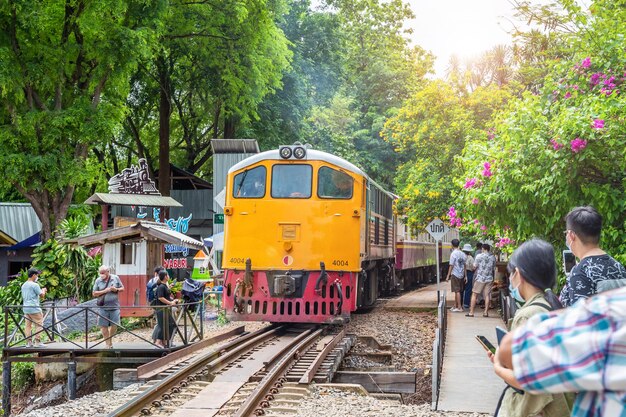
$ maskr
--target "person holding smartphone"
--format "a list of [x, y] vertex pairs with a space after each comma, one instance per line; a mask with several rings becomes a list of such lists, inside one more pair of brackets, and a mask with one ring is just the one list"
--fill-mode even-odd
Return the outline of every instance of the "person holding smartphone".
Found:
[[564, 306], [571, 306], [579, 300], [588, 298], [603, 291], [626, 285], [626, 270], [622, 264], [603, 251], [599, 246], [602, 227], [602, 217], [596, 209], [590, 206], [576, 207], [567, 214], [566, 219], [565, 241], [566, 245], [580, 261], [573, 268], [567, 278], [566, 284], [559, 295]]
[[[554, 250], [551, 244], [539, 239], [532, 239], [519, 246], [511, 256], [507, 268], [510, 275], [509, 280], [509, 289], [513, 298], [524, 305], [518, 309], [512, 321], [511, 332], [521, 326], [532, 316], [561, 308], [559, 301], [551, 289], [556, 283], [556, 263]], [[499, 376], [510, 386], [518, 390], [505, 389], [501, 398], [496, 412], [496, 416], [519, 417], [527, 417], [541, 415], [545, 417], [565, 417], [570, 415], [573, 396], [564, 394], [532, 394], [522, 392], [511, 370], [505, 368], [495, 361], [493, 353], [487, 353], [494, 364], [494, 371]]]

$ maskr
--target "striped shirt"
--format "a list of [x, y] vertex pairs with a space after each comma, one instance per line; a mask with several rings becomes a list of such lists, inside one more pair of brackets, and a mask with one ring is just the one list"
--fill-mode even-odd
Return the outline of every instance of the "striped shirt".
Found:
[[579, 392], [571, 416], [589, 416], [626, 417], [626, 286], [616, 290], [603, 293], [587, 300], [579, 302], [569, 309], [545, 314], [540, 314], [530, 318], [525, 326], [519, 328], [514, 331], [512, 348], [514, 373], [523, 388], [532, 393]]

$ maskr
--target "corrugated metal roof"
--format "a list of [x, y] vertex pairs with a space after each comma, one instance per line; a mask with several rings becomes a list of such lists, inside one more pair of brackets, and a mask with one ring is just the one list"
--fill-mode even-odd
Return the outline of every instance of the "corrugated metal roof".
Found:
[[214, 154], [233, 153], [256, 153], [260, 152], [260, 150], [256, 139], [211, 139], [211, 146]]
[[66, 240], [69, 243], [76, 243], [83, 246], [88, 246], [100, 245], [109, 242], [118, 241], [138, 236], [143, 237], [153, 237], [168, 243], [196, 249], [202, 249], [203, 243], [179, 232], [171, 230], [164, 225], [159, 223], [138, 221], [137, 223], [129, 226], [121, 227], [74, 239]]
[[28, 203], [0, 203], [0, 230], [18, 242], [22, 241], [35, 234], [41, 231], [41, 224], [32, 206]]
[[85, 201], [85, 204], [89, 204], [93, 205], [98, 204], [127, 205], [131, 205], [151, 207], [182, 207], [182, 204], [170, 197], [153, 195], [129, 194], [103, 193], [96, 193]]

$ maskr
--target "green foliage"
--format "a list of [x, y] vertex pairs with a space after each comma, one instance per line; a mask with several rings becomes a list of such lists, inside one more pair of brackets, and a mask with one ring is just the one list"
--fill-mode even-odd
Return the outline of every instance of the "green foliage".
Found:
[[84, 2], [72, 3], [56, 0], [41, 3], [23, 0], [2, 3], [0, 7], [0, 25], [5, 29], [0, 39], [0, 176], [31, 203], [42, 223], [43, 240], [49, 240], [57, 224], [65, 218], [76, 186], [91, 182], [92, 172], [85, 164], [89, 148], [110, 138], [118, 128], [125, 113], [124, 104], [128, 90], [128, 81], [139, 60], [149, 56], [165, 2], [149, 0]]
[[[73, 278], [73, 294], [79, 301], [85, 301], [92, 298], [93, 281], [98, 275], [98, 269], [101, 264], [101, 255], [90, 257], [84, 247], [71, 244], [62, 244], [59, 249], [62, 253], [64, 257], [64, 267]], [[64, 220], [60, 225], [58, 230], [60, 238], [65, 239], [72, 239], [84, 235], [87, 231], [89, 219], [85, 216], [78, 215]]]
[[21, 285], [28, 279], [26, 270], [22, 270], [17, 277], [10, 281], [8, 283], [5, 287], [0, 287], [0, 305], [4, 306], [15, 305], [22, 305]]
[[[544, 237], [563, 247], [564, 216], [571, 208], [581, 205], [594, 205], [604, 217], [603, 247], [622, 261], [626, 261], [626, 150], [626, 138], [623, 127], [626, 98], [622, 93], [626, 63], [626, 55], [619, 41], [626, 36], [625, 12], [609, 1], [597, 1], [594, 6], [594, 18], [588, 21], [579, 9], [568, 2], [561, 2], [573, 24], [583, 27], [570, 39], [577, 50], [576, 58], [562, 61], [550, 71], [537, 95], [527, 93], [496, 116], [493, 142], [476, 137], [469, 143], [462, 158], [464, 173], [457, 178], [457, 185], [463, 185], [467, 178], [477, 178], [477, 186], [461, 189], [461, 216], [471, 224], [476, 220], [486, 227], [485, 233], [494, 238], [507, 233], [518, 242], [533, 236]], [[481, 174], [485, 162], [490, 163], [493, 176], [487, 178]], [[471, 199], [477, 199], [480, 203], [472, 204]]]
[[220, 309], [217, 314], [217, 317], [216, 322], [218, 325], [219, 326], [223, 326], [229, 323], [230, 321], [226, 315], [226, 314], [225, 310], [221, 309]]
[[20, 392], [29, 386], [34, 383], [35, 379], [34, 368], [34, 362], [17, 362], [12, 364], [12, 375], [11, 385], [13, 390]]
[[462, 153], [468, 137], [481, 135], [486, 138], [488, 133], [483, 130], [494, 111], [503, 106], [511, 96], [506, 90], [491, 86], [478, 88], [465, 98], [457, 95], [452, 87], [443, 81], [437, 80], [425, 84], [423, 88], [407, 100], [396, 116], [388, 120], [381, 135], [394, 146], [396, 152], [412, 156], [410, 160], [399, 167], [396, 179], [396, 188], [400, 198], [397, 203], [396, 209], [398, 213], [408, 216], [408, 224], [414, 228], [422, 228], [435, 217], [443, 217], [459, 192], [454, 180], [460, 168], [456, 160]]

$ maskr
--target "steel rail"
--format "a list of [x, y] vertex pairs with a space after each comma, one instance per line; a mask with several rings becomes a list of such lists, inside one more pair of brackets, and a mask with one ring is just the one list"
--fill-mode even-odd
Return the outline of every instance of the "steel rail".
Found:
[[318, 370], [327, 356], [345, 336], [346, 332], [345, 326], [320, 352], [315, 359], [309, 366], [307, 370], [304, 374], [299, 381], [300, 384], [310, 384], [314, 378]]
[[193, 374], [206, 367], [213, 367], [218, 364], [222, 364], [224, 361], [220, 355], [232, 357], [231, 352], [227, 350], [233, 347], [239, 352], [244, 349], [240, 346], [249, 346], [257, 344], [273, 335], [283, 327], [273, 325], [268, 327], [240, 337], [195, 359], [188, 365], [173, 374], [168, 376], [128, 402], [110, 413], [107, 417], [128, 417], [136, 415], [142, 412], [145, 407], [161, 397], [165, 393]]
[[[233, 417], [246, 417], [250, 415], [255, 411], [259, 415], [264, 414], [256, 407], [263, 401], [264, 395], [267, 401], [274, 398], [271, 395], [275, 393], [275, 389], [271, 386], [276, 384], [280, 376], [284, 374], [293, 363], [299, 358], [302, 351], [304, 350], [322, 333], [323, 329], [314, 330], [310, 329], [296, 338], [291, 345], [296, 344], [286, 355], [282, 356], [282, 358], [259, 383], [251, 393], [246, 400], [233, 415]], [[278, 354], [280, 354], [290, 347], [287, 347]]]

